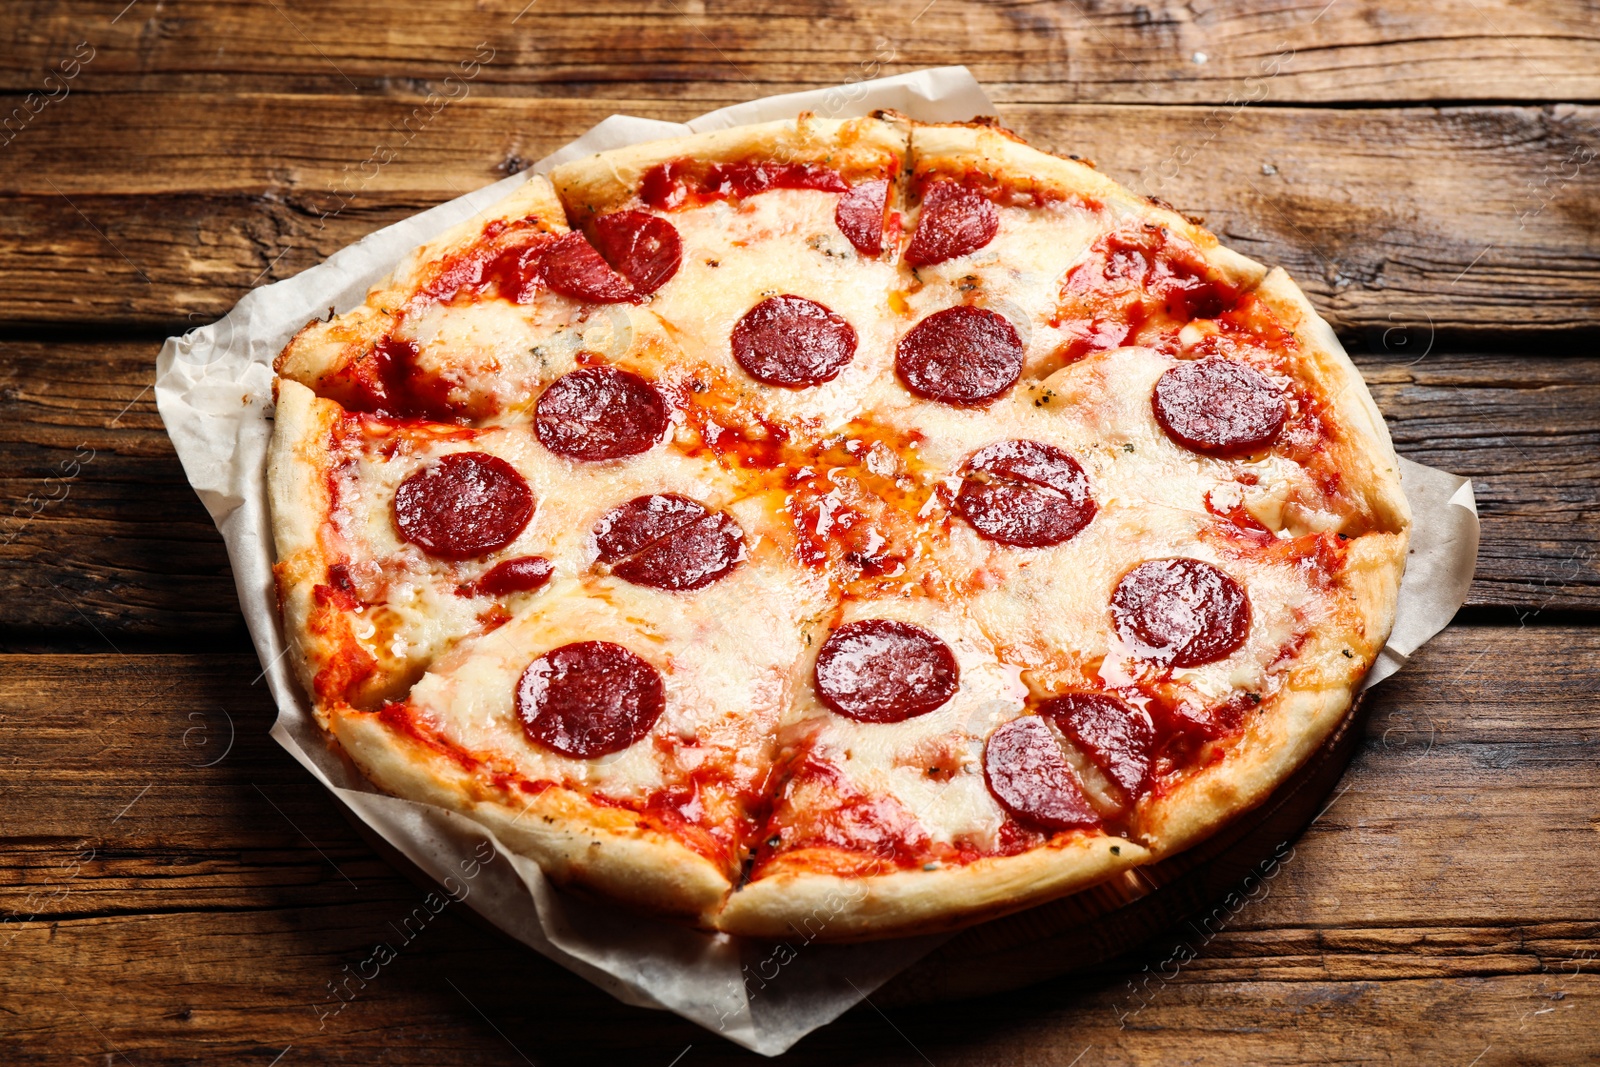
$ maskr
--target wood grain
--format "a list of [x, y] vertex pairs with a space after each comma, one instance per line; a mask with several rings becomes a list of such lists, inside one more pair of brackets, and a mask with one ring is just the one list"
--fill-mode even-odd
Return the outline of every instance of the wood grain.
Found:
[[593, 5], [574, 0], [491, 0], [461, 7], [400, 0], [376, 12], [361, 2], [248, 4], [219, 0], [162, 6], [143, 4], [117, 18], [122, 3], [21, 3], [0, 59], [0, 90], [31, 91], [80, 40], [91, 43], [95, 57], [80, 76], [83, 93], [270, 87], [275, 91], [384, 93], [441, 83], [485, 43], [495, 52], [477, 80], [497, 92], [549, 95], [639, 95], [717, 104], [955, 62], [966, 63], [999, 100], [1046, 103], [1219, 102], [1271, 71], [1272, 98], [1302, 101], [1561, 100], [1600, 98], [1600, 38], [1589, 12], [1550, 1], [1478, 0], [1469, 5], [1394, 4], [1375, 0], [1298, 0], [1246, 5], [1197, 5], [1168, 0], [1132, 3], [918, 1], [892, 7], [859, 0], [819, 8], [802, 0], [765, 4], [688, 0]]
[[241, 639], [244, 631], [224, 546], [211, 520], [187, 482], [156, 410], [153, 389], [156, 342], [117, 344], [0, 344], [0, 546], [0, 633], [11, 648], [36, 648], [61, 640], [69, 647], [101, 651], [122, 648], [130, 638], [163, 635], [170, 639]]
[[[59, 116], [45, 110], [0, 156], [0, 323], [121, 322], [179, 328], [219, 317], [250, 288], [297, 273], [373, 230], [522, 168], [614, 111], [686, 119], [698, 108], [655, 100], [512, 99], [473, 94], [416, 116], [420, 99], [249, 94], [128, 96], [64, 100]], [[1020, 133], [1043, 147], [1098, 159], [1108, 174], [1195, 213], [1238, 250], [1289, 269], [1345, 336], [1379, 338], [1399, 328], [1461, 341], [1600, 329], [1600, 269], [1592, 236], [1600, 222], [1600, 108], [1586, 106], [1345, 109], [1012, 105], [1001, 113]]]
[[[157, 638], [239, 641], [244, 630], [222, 542], [185, 479], [162, 428], [151, 391], [155, 343], [0, 344], [0, 607], [0, 633], [16, 647], [35, 647], [45, 633], [87, 652]], [[1427, 337], [1395, 335], [1385, 349], [1356, 354], [1404, 456], [1474, 478], [1483, 524], [1478, 573], [1469, 604], [1514, 609], [1525, 618], [1541, 611], [1600, 611], [1600, 358], [1574, 353], [1543, 355], [1430, 352], [1414, 363]]]
[[753, 97], [959, 61], [974, 71], [1018, 132], [1197, 214], [1239, 250], [1291, 269], [1355, 352], [1404, 454], [1475, 478], [1485, 534], [1469, 620], [1445, 632], [1375, 695], [1360, 751], [1335, 800], [1269, 887], [1213, 933], [1183, 927], [1085, 974], [958, 1006], [900, 1007], [880, 997], [804, 1040], [783, 1063], [870, 1064], [1560, 1064], [1600, 1061], [1600, 718], [1600, 258], [1600, 34], [1591, 7], [1544, 0], [1275, 0], [1225, 5], [1170, 0], [917, 0], [905, 5], [707, 0], [473, 0], [472, 4], [209, 0], [16, 0], [0, 24], [0, 1061], [17, 1064], [696, 1064], [764, 1062], [669, 1014], [630, 1009], [450, 907], [338, 1015], [319, 1020], [316, 1006], [422, 898], [363, 843], [320, 788], [265, 735], [273, 713], [248, 651], [220, 538], [183, 478], [148, 392], [160, 336], [215, 319], [252, 287], [294, 274], [370, 231], [520, 169], [614, 111], [676, 120]]
[[[292, 1044], [292, 1062], [508, 1063], [535, 1062], [667, 1062], [693, 1043], [693, 1062], [753, 1062], [730, 1046], [667, 1014], [627, 1009], [558, 969], [446, 911], [336, 1017], [320, 1023], [313, 1006], [422, 896], [377, 860], [311, 779], [263, 734], [272, 714], [251, 656], [102, 656], [0, 657], [0, 792], [10, 830], [0, 844], [0, 938], [8, 940], [0, 996], [10, 1062], [30, 1064], [121, 1054], [133, 1063], [266, 1062]], [[1600, 781], [1600, 636], [1593, 629], [1464, 627], [1447, 631], [1375, 695], [1361, 750], [1330, 808], [1298, 842], [1265, 893], [1205, 932], [1183, 929], [1089, 974], [950, 1009], [885, 1008], [899, 1033], [869, 1006], [804, 1041], [785, 1063], [920, 1063], [919, 1048], [943, 1064], [1065, 1063], [1093, 1044], [1094, 1062], [1409, 1063], [1485, 1063], [1573, 1062], [1599, 1055], [1600, 850], [1593, 848]]]

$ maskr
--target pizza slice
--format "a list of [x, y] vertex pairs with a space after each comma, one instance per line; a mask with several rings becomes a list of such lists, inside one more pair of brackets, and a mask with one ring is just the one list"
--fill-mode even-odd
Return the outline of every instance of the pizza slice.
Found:
[[[1024, 714], [1028, 693], [1016, 670], [959, 607], [930, 597], [886, 596], [842, 602], [826, 635], [801, 663], [793, 705], [783, 730], [771, 817], [763, 829], [748, 882], [732, 894], [718, 918], [719, 928], [756, 936], [846, 939], [936, 930], [991, 918], [1104, 880], [1146, 859], [1146, 852], [1096, 815], [1070, 772], [1043, 759], [1037, 738], [1015, 759], [987, 759], [985, 742]], [[1020, 798], [1043, 798], [1021, 822], [1009, 813]]]
[[[1015, 352], [993, 366], [973, 369], [966, 377], [946, 377], [930, 366], [917, 341], [899, 351], [901, 379], [916, 394], [966, 403], [983, 403], [1020, 375], [1037, 380], [1090, 351], [1152, 341], [1195, 318], [1218, 314], [1266, 275], [1265, 267], [1220, 245], [1213, 236], [1174, 211], [1127, 191], [1086, 164], [1040, 152], [993, 122], [914, 126], [911, 138], [909, 238], [902, 259], [901, 298], [912, 321], [932, 320], [923, 335], [962, 334], [985, 330], [1003, 336]], [[1079, 303], [1073, 297], [1086, 288], [1090, 293]]]
[[544, 386], [579, 367], [599, 363], [643, 369], [655, 375], [680, 361], [658, 321], [636, 306], [637, 293], [631, 282], [608, 265], [581, 234], [568, 230], [560, 203], [546, 178], [531, 175], [525, 184], [497, 204], [415, 250], [353, 310], [308, 324], [288, 344], [275, 364], [281, 378], [296, 381], [352, 411], [462, 423], [513, 423], [525, 418]]
[[[365, 773], [382, 788], [468, 814], [492, 828], [508, 846], [540, 863], [552, 877], [707, 924], [740, 877], [765, 814], [779, 723], [792, 698], [790, 677], [828, 600], [826, 585], [795, 565], [779, 541], [762, 533], [775, 518], [763, 499], [747, 498], [726, 503], [691, 497], [692, 482], [661, 476], [658, 491], [623, 500], [581, 526], [589, 533], [586, 565], [558, 568], [549, 588], [492, 631], [461, 641], [435, 661], [405, 696], [369, 712], [342, 703], [327, 710], [329, 729]], [[613, 496], [591, 485], [576, 495], [607, 501]]]
[[[1161, 204], [1133, 195], [1086, 164], [1041, 153], [991, 122], [913, 127], [910, 187], [914, 228], [902, 260], [912, 316], [897, 341], [896, 369], [911, 395], [939, 403], [983, 406], [1019, 387], [1046, 386], [1032, 397], [1043, 407], [1066, 400], [1053, 386], [1067, 387], [1073, 376], [1046, 380], [1094, 352], [1146, 347], [1197, 366], [1174, 367], [1161, 389], [1163, 425], [1200, 455], [1270, 454], [1279, 461], [1267, 476], [1244, 486], [1237, 514], [1276, 529], [1396, 530], [1408, 521], [1393, 462], [1374, 469], [1371, 456], [1393, 455], [1382, 420], [1337, 338], [1285, 272], [1267, 268], [1220, 245], [1212, 234]], [[1257, 425], [1229, 425], [1204, 409], [1205, 402], [1252, 395], [1265, 398]], [[1205, 398], [1185, 410], [1185, 398]]]
[[546, 583], [597, 573], [645, 573], [653, 556], [623, 551], [594, 532], [609, 513], [633, 500], [656, 500], [731, 560], [743, 548], [721, 536], [713, 520], [746, 491], [724, 471], [667, 447], [668, 404], [649, 381], [616, 369], [591, 366], [560, 378], [541, 395], [541, 416], [522, 426], [466, 426], [350, 411], [290, 380], [280, 380], [269, 471], [280, 600], [299, 673], [320, 709], [340, 702], [367, 709], [402, 698], [436, 658], [461, 640], [493, 632], [530, 603], [542, 603]]
[[882, 299], [895, 274], [901, 183], [907, 151], [906, 125], [892, 118], [826, 120], [803, 114], [796, 120], [760, 124], [614, 150], [562, 165], [551, 174], [570, 220], [614, 264], [648, 263], [646, 308], [664, 324], [682, 357], [670, 370], [693, 376], [691, 414], [714, 445], [727, 433], [729, 440], [827, 432], [848, 422], [891, 377], [894, 312]]

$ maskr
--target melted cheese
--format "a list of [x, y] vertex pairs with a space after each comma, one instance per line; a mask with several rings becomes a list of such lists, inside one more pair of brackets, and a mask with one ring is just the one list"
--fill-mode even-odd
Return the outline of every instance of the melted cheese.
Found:
[[[963, 841], [991, 849], [1006, 815], [987, 789], [982, 768], [984, 738], [997, 726], [1021, 714], [1027, 694], [1016, 667], [1002, 661], [984, 632], [961, 610], [924, 597], [846, 602], [838, 625], [865, 619], [890, 619], [918, 625], [942, 639], [954, 652], [960, 671], [959, 689], [947, 703], [931, 712], [897, 723], [864, 723], [833, 713], [818, 701], [811, 680], [816, 651], [808, 655], [796, 687], [797, 697], [785, 733], [811, 760], [839, 771], [851, 792], [895, 799], [936, 845]], [[807, 791], [797, 803], [818, 800], [825, 805], [836, 797]], [[801, 820], [814, 813], [795, 810], [790, 816]]]
[[669, 362], [660, 352], [668, 343], [656, 321], [648, 313], [621, 303], [588, 308], [555, 293], [539, 292], [530, 304], [517, 304], [494, 296], [473, 303], [423, 304], [406, 316], [394, 336], [417, 344], [417, 370], [450, 384], [449, 399], [468, 410], [483, 413], [489, 422], [522, 423], [546, 384], [586, 362], [600, 361], [626, 367], [653, 367]]
[[[649, 307], [668, 326], [690, 366], [714, 383], [720, 398], [765, 419], [818, 432], [842, 426], [892, 385], [893, 344], [900, 318], [889, 308], [889, 293], [897, 283], [894, 263], [860, 256], [838, 230], [833, 217], [839, 194], [782, 188], [751, 197], [735, 205], [718, 201], [668, 214], [684, 245], [680, 271], [653, 297]], [[858, 338], [853, 361], [832, 381], [816, 387], [795, 389], [767, 386], [747, 376], [731, 356], [731, 333], [741, 317], [765, 298], [788, 293], [823, 304], [851, 324]]]
[[[983, 780], [982, 744], [997, 726], [1026, 712], [1028, 695], [1070, 686], [1119, 687], [1136, 684], [1148, 668], [1113, 629], [1108, 606], [1117, 579], [1142, 560], [1186, 555], [1216, 563], [1245, 588], [1253, 609], [1245, 646], [1221, 661], [1171, 673], [1178, 695], [1204, 705], [1279, 685], [1284, 651], [1336, 611], [1305, 567], [1218, 548], [1218, 513], [1251, 516], [1279, 539], [1338, 528], [1339, 516], [1303, 503], [1320, 499], [1305, 469], [1278, 454], [1247, 462], [1203, 457], [1173, 444], [1154, 420], [1149, 397], [1172, 359], [1150, 349], [1120, 348], [1056, 369], [1065, 331], [1052, 324], [1064, 275], [1122, 216], [1063, 203], [1034, 210], [1001, 206], [997, 238], [974, 254], [914, 272], [857, 254], [833, 223], [838, 194], [779, 189], [733, 204], [717, 201], [667, 214], [684, 243], [680, 271], [644, 305], [588, 309], [546, 292], [524, 307], [496, 299], [415, 310], [404, 324], [424, 367], [497, 414], [468, 440], [397, 429], [400, 446], [365, 440], [340, 470], [334, 529], [363, 597], [358, 630], [369, 651], [422, 676], [408, 698], [412, 714], [443, 741], [528, 781], [558, 781], [630, 804], [713, 777], [725, 794], [715, 812], [689, 816], [736, 839], [750, 830], [730, 795], [761, 796], [772, 770], [805, 761], [837, 777], [792, 795], [786, 819], [827, 816], [845, 794], [892, 799], [932, 844], [995, 850], [1006, 817]], [[668, 708], [645, 741], [599, 760], [571, 760], [530, 741], [515, 713], [515, 684], [530, 662], [554, 647], [578, 640], [615, 640], [656, 666], [665, 681]], [[961, 665], [960, 690], [941, 709], [899, 724], [859, 724], [820, 704], [811, 682], [816, 652], [832, 627], [867, 617], [910, 621], [942, 637]], [[1052, 548], [1020, 549], [985, 541], [949, 510], [967, 457], [988, 444], [1019, 437], [1067, 450], [1086, 471], [1099, 513], [1075, 539]], [[398, 538], [390, 512], [396, 486], [425, 464], [458, 449], [492, 452], [521, 471], [538, 501], [534, 518], [514, 543], [484, 561], [437, 561]], [[751, 557], [723, 579], [695, 593], [662, 593], [599, 574], [590, 530], [606, 510], [645, 492], [679, 492], [733, 513], [744, 528]], [[622, 462], [580, 465], [548, 454], [528, 430], [529, 408], [543, 385], [592, 357], [654, 378], [678, 404], [676, 440]], [[894, 376], [895, 343], [920, 319], [957, 303], [984, 306], [1009, 318], [1026, 344], [1023, 382], [989, 407], [969, 410], [918, 400]], [[771, 388], [751, 380], [731, 357], [731, 330], [755, 303], [781, 293], [817, 300], [850, 322], [859, 340], [854, 360], [833, 382], [807, 389]], [[682, 408], [700, 393], [750, 425], [781, 424], [799, 445], [789, 469], [757, 470], [698, 451]], [[503, 601], [511, 620], [496, 627], [483, 616], [496, 602], [455, 591], [500, 560], [532, 553], [554, 561], [550, 586]], [[903, 572], [870, 578], [841, 571], [838, 560], [801, 562], [806, 537], [843, 539], [847, 508], [861, 516], [852, 547], [906, 549]], [[805, 455], [803, 446], [833, 431], [873, 439], [844, 460]], [[1086, 768], [1097, 795], [1109, 787]]]
[[[495, 598], [457, 595], [456, 590], [504, 560], [527, 555], [541, 555], [553, 562], [555, 579], [576, 579], [589, 573], [595, 557], [591, 529], [604, 513], [633, 497], [654, 492], [682, 493], [719, 510], [739, 496], [739, 484], [719, 468], [687, 458], [663, 445], [627, 461], [588, 464], [559, 458], [543, 448], [525, 426], [486, 429], [463, 439], [400, 426], [388, 434], [364, 437], [349, 445], [349, 463], [336, 473], [337, 507], [330, 520], [357, 596], [368, 604], [357, 612], [356, 632], [364, 647], [392, 670], [412, 676], [461, 638], [481, 632], [488, 624], [482, 616], [496, 605]], [[444, 561], [401, 539], [393, 521], [393, 499], [401, 482], [448, 452], [482, 451], [506, 460], [525, 478], [535, 498], [534, 516], [512, 544], [480, 560]], [[545, 593], [512, 595], [503, 602], [513, 612]], [[758, 524], [752, 536], [763, 536]]]
[[999, 227], [990, 243], [972, 253], [914, 271], [917, 283], [905, 297], [913, 323], [942, 308], [969, 303], [1002, 315], [1010, 321], [1025, 345], [1024, 376], [1036, 377], [1049, 367], [1055, 350], [1069, 335], [1053, 322], [1064, 275], [1115, 222], [1111, 215], [1066, 203], [1056, 203], [1038, 210], [999, 206]]
[[[1218, 521], [1206, 504], [1223, 505], [1230, 494], [1249, 500], [1255, 492], [1293, 492], [1307, 477], [1296, 465], [1268, 458], [1246, 473], [1263, 479], [1255, 488], [1239, 485], [1239, 463], [1197, 455], [1173, 443], [1155, 420], [1149, 400], [1156, 381], [1173, 361], [1149, 349], [1127, 348], [1093, 354], [1031, 388], [1020, 387], [985, 410], [964, 410], [905, 397], [878, 416], [919, 426], [925, 436], [918, 455], [937, 477], [957, 486], [965, 457], [998, 440], [1029, 439], [1055, 445], [1076, 457], [1088, 477], [1098, 513], [1088, 527], [1063, 545], [1024, 550], [986, 542], [957, 517], [950, 525], [951, 553], [963, 573], [980, 576], [965, 606], [1012, 663], [1065, 679], [1104, 656], [1110, 664], [1127, 655], [1111, 628], [1108, 606], [1116, 581], [1140, 561], [1187, 555], [1217, 564], [1242, 583], [1253, 604], [1252, 626], [1246, 647], [1220, 663], [1177, 672], [1178, 679], [1209, 700], [1238, 685], [1260, 692], [1275, 659], [1296, 634], [1321, 621], [1312, 579], [1296, 566], [1220, 557], [1212, 539], [1200, 536]], [[1282, 539], [1302, 532], [1279, 522], [1274, 532]], [[1115, 679], [1127, 672], [1107, 666]]]
[[[669, 593], [594, 575], [563, 580], [530, 599], [522, 612], [505, 626], [462, 645], [438, 662], [412, 691], [410, 706], [443, 738], [469, 752], [496, 761], [529, 781], [546, 780], [593, 788], [614, 799], [643, 800], [650, 792], [702, 771], [714, 771], [756, 791], [770, 766], [780, 710], [790, 701], [793, 666], [806, 646], [805, 617], [822, 609], [822, 589], [796, 582], [792, 573], [759, 551], [724, 578], [697, 592]], [[662, 673], [667, 707], [648, 738], [614, 755], [587, 760], [565, 757], [528, 740], [516, 713], [514, 695], [518, 679], [534, 659], [573, 640], [605, 640], [627, 647]]]

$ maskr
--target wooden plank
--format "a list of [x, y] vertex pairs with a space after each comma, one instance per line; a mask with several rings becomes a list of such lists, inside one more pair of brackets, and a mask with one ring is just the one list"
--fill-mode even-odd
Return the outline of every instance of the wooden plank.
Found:
[[78, 647], [103, 651], [137, 637], [241, 639], [244, 631], [224, 546], [211, 520], [189, 486], [161, 424], [152, 392], [157, 343], [0, 344], [0, 496], [0, 589], [5, 590], [0, 630], [11, 649], [74, 638]]
[[[45, 634], [87, 652], [134, 640], [240, 640], [244, 629], [221, 539], [185, 480], [153, 405], [154, 343], [0, 343], [0, 631], [13, 649], [38, 647]], [[1541, 611], [1600, 611], [1600, 360], [1573, 350], [1540, 356], [1431, 352], [1419, 361], [1395, 335], [1388, 350], [1356, 353], [1403, 455], [1474, 478], [1484, 527], [1477, 576], [1469, 604], [1514, 609], [1525, 618]]]
[[[0, 972], [0, 1045], [15, 1064], [122, 1055], [132, 1063], [267, 1062], [292, 1045], [285, 1062], [503, 1063], [669, 1062], [692, 1043], [692, 1062], [755, 1062], [723, 1042], [664, 1014], [627, 1009], [543, 961], [463, 921], [464, 909], [447, 908], [334, 1018], [315, 1007], [421, 899], [421, 891], [384, 869], [313, 781], [263, 734], [272, 715], [250, 656], [101, 656], [0, 657], [0, 768], [0, 925], [8, 966]], [[869, 1007], [801, 1043], [796, 1063], [919, 1063], [924, 1049], [941, 1064], [1067, 1063], [1092, 1044], [1086, 1062], [1430, 1062], [1479, 1063], [1577, 1062], [1599, 1056], [1600, 852], [1592, 847], [1600, 772], [1600, 631], [1563, 627], [1451, 628], [1376, 692], [1361, 751], [1328, 810], [1298, 842], [1264, 892], [1222, 919], [1177, 931], [1089, 974], [957, 1008], [887, 1009], [894, 1028]], [[223, 756], [228, 712], [236, 741]]]
[[[1377, 0], [1272, 0], [1248, 5], [1040, 0], [884, 5], [658, 0], [637, 4], [481, 0], [471, 6], [356, 1], [20, 4], [0, 36], [0, 323], [42, 340], [0, 342], [0, 651], [82, 649], [96, 654], [0, 658], [0, 1059], [8, 1063], [765, 1063], [670, 1015], [627, 1008], [449, 908], [335, 1016], [330, 992], [422, 899], [352, 832], [320, 788], [264, 735], [273, 713], [247, 653], [221, 541], [184, 481], [148, 394], [157, 334], [214, 318], [251, 287], [292, 274], [378, 227], [518, 169], [614, 110], [678, 119], [741, 99], [961, 59], [985, 82], [1010, 123], [1039, 144], [1096, 158], [1114, 176], [1200, 214], [1235, 247], [1294, 271], [1358, 353], [1403, 454], [1474, 476], [1486, 525], [1475, 603], [1536, 623], [1591, 618], [1600, 598], [1600, 362], [1594, 356], [1600, 33], [1589, 13], [1543, 0], [1474, 0], [1466, 7]], [[1360, 754], [1334, 802], [1261, 897], [1209, 934], [1183, 929], [1085, 975], [965, 1006], [861, 1008], [803, 1043], [786, 1064], [1404, 1063], [1509, 1064], [1600, 1061], [1600, 850], [1595, 850], [1600, 629], [1541, 625], [1451, 629], [1377, 693]], [[183, 644], [222, 654], [120, 655]], [[30, 114], [51, 84], [68, 91]], [[398, 158], [369, 174], [379, 147]]]
[[[417, 99], [179, 94], [152, 108], [146, 95], [98, 97], [73, 120], [29, 127], [0, 158], [0, 323], [131, 322], [172, 326], [217, 317], [253, 286], [295, 274], [370, 231], [519, 169], [616, 110], [686, 118], [695, 108], [624, 100], [529, 100], [476, 96], [420, 111]], [[1098, 159], [1112, 176], [1197, 214], [1238, 250], [1290, 269], [1340, 331], [1379, 335], [1399, 325], [1456, 338], [1600, 326], [1600, 265], [1589, 237], [1600, 209], [1596, 107], [1306, 110], [1017, 105], [1002, 114], [1040, 146]]]
[[[1600, 394], [1600, 365], [1587, 359], [1500, 353], [1457, 355], [1434, 351], [1423, 354], [1427, 332], [1392, 333], [1386, 343], [1353, 355], [1386, 418], [1399, 454], [1473, 479], [1482, 530], [1476, 579], [1466, 602], [1473, 607], [1513, 607], [1524, 621], [1546, 610], [1600, 609]], [[1587, 346], [1553, 349], [1576, 354]]]
[[848, 82], [960, 60], [1000, 99], [1018, 102], [1216, 102], [1266, 86], [1272, 99], [1294, 101], [1589, 99], [1600, 97], [1600, 37], [1586, 14], [1551, 1], [1479, 0], [1466, 8], [1373, 0], [1277, 0], [1265, 4], [1200, 6], [1169, 0], [1118, 4], [919, 2], [889, 9], [860, 0], [822, 7], [799, 0], [767, 5], [698, 0], [592, 5], [573, 0], [496, 0], [463, 10], [407, 0], [385, 6], [378, 29], [371, 8], [358, 2], [247, 4], [213, 0], [173, 9], [143, 5], [119, 16], [121, 2], [47, 4], [15, 22], [0, 62], [0, 90], [22, 93], [40, 88], [49, 71], [74, 55], [92, 56], [74, 88], [84, 93], [269, 87], [280, 92], [384, 92], [461, 75], [461, 62], [492, 48], [474, 82], [486, 91], [563, 95], [634, 95], [718, 102]]

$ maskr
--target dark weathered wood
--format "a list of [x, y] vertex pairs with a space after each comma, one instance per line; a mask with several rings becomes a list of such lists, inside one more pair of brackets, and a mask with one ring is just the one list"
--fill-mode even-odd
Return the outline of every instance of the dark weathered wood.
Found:
[[[13, 642], [38, 640], [41, 631], [88, 651], [131, 639], [238, 640], [244, 629], [221, 540], [184, 478], [157, 416], [151, 385], [156, 343], [29, 343], [0, 344], [0, 610], [0, 635]], [[1600, 610], [1600, 362], [1575, 348], [1540, 356], [1430, 352], [1413, 364], [1427, 337], [1414, 335], [1406, 347], [1397, 334], [1358, 356], [1403, 455], [1474, 478], [1484, 524], [1477, 579], [1469, 603], [1523, 612]]]
[[[1040, 146], [1096, 158], [1107, 173], [1196, 214], [1239, 250], [1291, 269], [1353, 348], [1404, 454], [1475, 478], [1485, 532], [1471, 616], [1533, 624], [1449, 629], [1375, 696], [1352, 771], [1265, 894], [1206, 936], [1186, 927], [1076, 977], [957, 1006], [861, 1008], [804, 1041], [784, 1063], [891, 1064], [1442, 1063], [1463, 1066], [1600, 1061], [1600, 849], [1595, 848], [1600, 629], [1560, 624], [1600, 619], [1600, 258], [1600, 34], [1590, 10], [1542, 0], [1272, 0], [1244, 5], [1084, 0], [727, 3], [722, 0], [478, 0], [473, 4], [209, 0], [13, 2], [0, 20], [0, 332], [0, 407], [0, 652], [81, 651], [81, 655], [0, 655], [0, 1062], [25, 1064], [652, 1063], [760, 1062], [674, 1016], [631, 1009], [448, 909], [339, 1015], [319, 1022], [316, 1005], [421, 898], [352, 831], [320, 788], [264, 735], [273, 714], [246, 646], [222, 543], [183, 478], [148, 393], [158, 336], [216, 318], [252, 287], [293, 274], [376, 228], [519, 169], [614, 111], [677, 119], [757, 96], [962, 61], [984, 82], [1008, 122]], [[984, 944], [1015, 967], [1016, 938], [995, 926]]]
[[[0, 970], [0, 1041], [8, 1062], [243, 1063], [297, 1062], [524, 1063], [577, 1062], [668, 1063], [692, 1043], [686, 1063], [755, 1061], [670, 1015], [627, 1009], [544, 961], [476, 928], [451, 907], [323, 1029], [313, 1007], [422, 895], [376, 859], [307, 775], [263, 735], [272, 714], [250, 656], [0, 656], [0, 905], [7, 966]], [[1258, 895], [1205, 938], [1185, 927], [1086, 975], [955, 1007], [885, 1008], [894, 1027], [869, 1006], [804, 1041], [786, 1062], [986, 1064], [1067, 1063], [1092, 1044], [1082, 1063], [1470, 1063], [1488, 1046], [1480, 1064], [1584, 1062], [1600, 1054], [1595, 960], [1600, 954], [1600, 850], [1593, 848], [1595, 787], [1600, 786], [1600, 635], [1590, 628], [1452, 628], [1374, 694], [1362, 749], [1329, 806]]]
[[1415, 329], [1372, 338], [1372, 347], [1354, 354], [1387, 421], [1399, 454], [1473, 479], [1482, 529], [1477, 574], [1467, 604], [1486, 607], [1512, 606], [1525, 621], [1543, 610], [1600, 609], [1600, 364], [1586, 356], [1587, 345], [1553, 346], [1549, 355], [1499, 353], [1460, 355], [1428, 351], [1428, 331]]
[[242, 638], [243, 625], [223, 542], [185, 477], [159, 418], [152, 389], [157, 342], [117, 344], [32, 343], [0, 345], [0, 531], [0, 635], [11, 645], [38, 646], [41, 641], [66, 640], [76, 647], [100, 650], [119, 647], [130, 637], [162, 635], [171, 640]]
[[279, 91], [387, 92], [460, 74], [459, 64], [486, 43], [495, 52], [476, 80], [485, 90], [524, 94], [645, 95], [697, 101], [743, 99], [955, 62], [965, 62], [999, 99], [1035, 102], [1212, 102], [1249, 91], [1247, 79], [1265, 80], [1273, 99], [1298, 101], [1586, 99], [1600, 98], [1600, 38], [1588, 13], [1545, 0], [1532, 4], [1501, 0], [1438, 6], [1354, 0], [1199, 6], [1168, 0], [1139, 4], [941, 0], [886, 6], [860, 0], [819, 8], [804, 2], [761, 4], [671, 0], [639, 4], [505, 1], [446, 6], [405, 0], [375, 11], [361, 2], [248, 4], [213, 0], [179, 6], [141, 3], [117, 19], [122, 1], [25, 5], [5, 31], [10, 40], [0, 59], [0, 89], [30, 91], [82, 40], [94, 46], [93, 59], [79, 77], [80, 92], [271, 87]]
[[[419, 98], [179, 94], [154, 98], [133, 94], [62, 103], [82, 108], [71, 123], [45, 111], [0, 156], [0, 322], [137, 322], [170, 326], [219, 315], [254, 285], [292, 275], [372, 230], [518, 169], [616, 110], [682, 119], [698, 109], [682, 103], [469, 96], [406, 124]], [[1592, 237], [1600, 211], [1600, 107], [1488, 107], [1322, 110], [1281, 107], [1216, 108], [1012, 105], [1002, 115], [1040, 146], [1096, 158], [1109, 174], [1197, 214], [1238, 250], [1290, 269], [1341, 331], [1381, 333], [1397, 326], [1452, 337], [1600, 327], [1600, 267]]]

